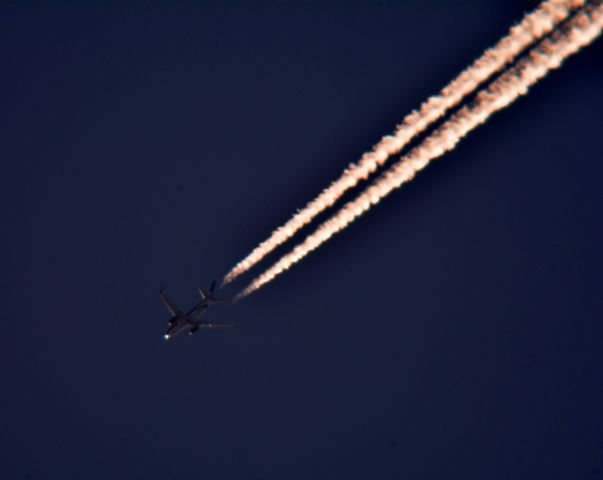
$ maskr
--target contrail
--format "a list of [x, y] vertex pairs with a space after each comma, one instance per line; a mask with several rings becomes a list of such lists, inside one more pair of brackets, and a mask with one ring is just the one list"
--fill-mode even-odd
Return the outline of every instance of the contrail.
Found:
[[603, 0], [598, 0], [586, 6], [546, 39], [542, 41], [513, 66], [503, 73], [486, 88], [480, 91], [472, 103], [463, 107], [453, 115], [407, 155], [403, 157], [368, 187], [354, 200], [348, 203], [332, 217], [321, 225], [300, 244], [252, 282], [236, 296], [234, 300], [239, 300], [273, 279], [345, 227], [396, 188], [409, 181], [433, 159], [452, 149], [470, 131], [487, 120], [493, 113], [506, 107], [519, 97], [527, 92], [529, 87], [545, 76], [551, 70], [559, 67], [563, 60], [594, 40], [600, 33], [603, 26]]
[[248, 256], [241, 261], [223, 278], [222, 285], [227, 284], [251, 268], [277, 247], [293, 236], [298, 230], [306, 225], [317, 215], [332, 205], [349, 189], [357, 185], [359, 181], [366, 179], [393, 154], [397, 153], [411, 140], [458, 103], [478, 86], [506, 65], [513, 61], [518, 54], [534, 42], [550, 32], [576, 9], [584, 5], [584, 0], [547, 0], [531, 13], [526, 15], [518, 25], [512, 27], [507, 35], [500, 40], [495, 46], [489, 49], [470, 66], [462, 72], [437, 95], [430, 98], [420, 106], [419, 110], [412, 111], [396, 129], [393, 135], [383, 137], [370, 152], [365, 153], [357, 164], [351, 164], [340, 177], [283, 225], [275, 230], [268, 239], [259, 244]]

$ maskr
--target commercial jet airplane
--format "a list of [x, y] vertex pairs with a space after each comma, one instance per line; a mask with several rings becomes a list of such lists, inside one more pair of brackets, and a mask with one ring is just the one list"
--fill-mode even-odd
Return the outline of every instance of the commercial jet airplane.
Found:
[[210, 322], [198, 320], [206, 312], [210, 305], [221, 303], [229, 303], [229, 300], [214, 297], [215, 280], [208, 291], [198, 289], [202, 301], [187, 312], [182, 311], [165, 295], [163, 287], [160, 290], [160, 296], [169, 312], [172, 316], [168, 323], [168, 328], [164, 337], [167, 341], [172, 337], [185, 330], [191, 335], [196, 332], [199, 328], [216, 328], [231, 327], [233, 324], [217, 324]]

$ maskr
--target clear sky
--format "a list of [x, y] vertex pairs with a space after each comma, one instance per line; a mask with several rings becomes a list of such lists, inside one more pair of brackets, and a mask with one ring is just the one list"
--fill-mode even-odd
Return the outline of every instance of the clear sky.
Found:
[[[80, 2], [55, 6], [3, 6], [0, 11], [0, 200], [3, 207], [0, 247], [1, 317], [0, 478], [13, 479], [399, 479], [469, 479], [600, 478], [603, 474], [603, 364], [601, 116], [603, 112], [603, 45], [601, 41], [571, 58], [518, 102], [469, 135], [456, 150], [435, 161], [414, 180], [281, 277], [238, 304], [209, 311], [207, 320], [235, 322], [235, 328], [163, 340], [168, 316], [157, 295], [161, 284], [176, 303], [187, 309], [198, 300], [196, 291], [224, 273], [415, 108], [502, 36], [534, 1], [420, 1], [260, 3], [254, 4], [135, 3], [89, 7]], [[235, 294], [254, 275], [247, 275], [221, 294]]]

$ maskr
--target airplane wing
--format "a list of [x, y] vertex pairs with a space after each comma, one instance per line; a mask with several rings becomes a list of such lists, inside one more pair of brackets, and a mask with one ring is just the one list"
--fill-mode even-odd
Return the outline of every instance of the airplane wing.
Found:
[[221, 328], [232, 327], [235, 325], [231, 324], [219, 324], [207, 323], [205, 326], [205, 327], [210, 328]]
[[170, 299], [164, 294], [163, 287], [162, 287], [160, 291], [160, 296], [165, 305], [168, 310], [172, 315], [173, 316], [175, 316], [181, 313], [180, 311]]

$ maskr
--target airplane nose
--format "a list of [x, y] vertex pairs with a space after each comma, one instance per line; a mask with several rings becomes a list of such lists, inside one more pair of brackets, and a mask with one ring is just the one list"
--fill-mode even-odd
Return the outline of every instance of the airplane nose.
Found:
[[169, 340], [170, 336], [167, 334], [165, 335], [164, 336], [164, 337], [166, 341]]

